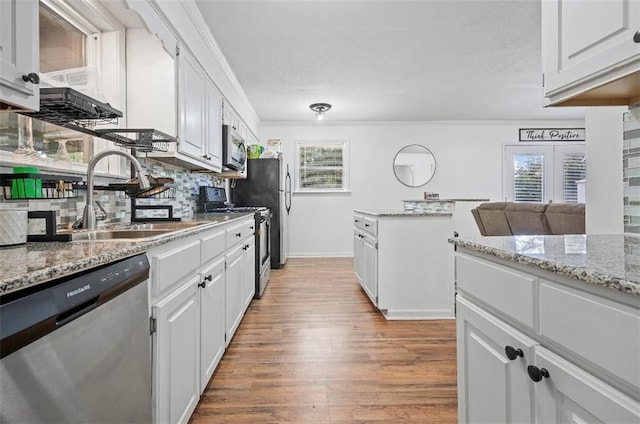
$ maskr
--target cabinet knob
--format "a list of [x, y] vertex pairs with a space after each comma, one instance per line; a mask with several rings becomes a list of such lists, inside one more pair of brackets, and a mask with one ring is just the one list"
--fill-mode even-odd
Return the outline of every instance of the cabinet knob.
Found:
[[202, 288], [205, 288], [206, 287], [206, 283], [204, 281], [198, 284], [198, 286]]
[[544, 378], [549, 378], [550, 376], [548, 370], [544, 368], [539, 368], [535, 366], [531, 365], [527, 367], [527, 371], [529, 376], [534, 382], [538, 382], [542, 380]]
[[640, 30], [638, 31], [636, 31], [633, 37], [633, 41], [636, 43], [640, 43]]
[[506, 347], [505, 345], [505, 353], [508, 359], [510, 360], [514, 360], [518, 358], [519, 357], [524, 357], [523, 351], [519, 348], [517, 349], [511, 346], [507, 345]]
[[208, 275], [204, 277], [204, 280], [207, 281], [212, 281], [212, 275]]
[[33, 72], [25, 75], [22, 75], [22, 80], [26, 82], [29, 82], [33, 84], [38, 84], [40, 83], [40, 79], [38, 74]]
[[241, 237], [241, 233], [236, 233], [236, 237]]
[[252, 230], [254, 230], [254, 226], [252, 226], [248, 227]]
[[245, 250], [246, 251], [249, 247], [249, 245], [245, 245], [244, 247], [243, 245], [243, 250]]
[[365, 224], [365, 227], [369, 227], [371, 225], [369, 224]]

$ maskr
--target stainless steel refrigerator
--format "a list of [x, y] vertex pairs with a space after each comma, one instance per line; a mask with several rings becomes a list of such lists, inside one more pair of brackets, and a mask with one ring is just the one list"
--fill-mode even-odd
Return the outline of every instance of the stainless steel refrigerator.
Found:
[[287, 261], [289, 249], [288, 230], [288, 218], [291, 208], [291, 178], [288, 167], [281, 154], [277, 158], [247, 159], [247, 178], [236, 180], [236, 185], [232, 189], [231, 201], [236, 206], [266, 206], [271, 210], [270, 243], [271, 268], [281, 268]]

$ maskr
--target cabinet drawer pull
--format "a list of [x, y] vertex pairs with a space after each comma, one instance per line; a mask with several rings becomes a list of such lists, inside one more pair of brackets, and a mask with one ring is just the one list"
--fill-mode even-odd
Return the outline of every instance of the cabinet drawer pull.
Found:
[[518, 358], [519, 357], [524, 357], [523, 351], [519, 348], [517, 349], [511, 346], [505, 346], [505, 353], [508, 359], [510, 360], [514, 360]]
[[550, 376], [548, 370], [544, 368], [539, 368], [535, 366], [531, 365], [526, 368], [528, 369], [527, 370], [528, 374], [532, 381], [537, 382], [541, 381], [544, 378], [549, 378]]
[[638, 31], [636, 31], [633, 37], [633, 41], [636, 43], [640, 43], [640, 30]]
[[22, 80], [26, 82], [29, 82], [33, 84], [38, 84], [40, 83], [40, 79], [38, 74], [33, 72], [25, 75], [22, 75]]

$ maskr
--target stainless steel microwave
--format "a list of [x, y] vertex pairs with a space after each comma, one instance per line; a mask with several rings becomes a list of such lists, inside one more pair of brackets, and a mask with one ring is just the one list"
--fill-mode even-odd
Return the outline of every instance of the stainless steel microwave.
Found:
[[244, 139], [241, 136], [234, 128], [228, 125], [222, 125], [223, 151], [223, 166], [227, 168], [239, 171], [243, 171], [246, 167], [247, 151]]

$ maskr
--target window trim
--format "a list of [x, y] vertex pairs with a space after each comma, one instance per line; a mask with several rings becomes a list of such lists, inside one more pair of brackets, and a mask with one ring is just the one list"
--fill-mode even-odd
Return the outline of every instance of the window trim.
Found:
[[[349, 151], [349, 140], [345, 139], [300, 139], [294, 141], [294, 194], [320, 194], [324, 193], [331, 194], [350, 193], [350, 180], [349, 176], [350, 172]], [[322, 146], [335, 145], [342, 145], [343, 171], [343, 187], [339, 189], [320, 188], [316, 189], [300, 187], [300, 171], [299, 154], [301, 146], [313, 146], [316, 145]]]
[[558, 160], [563, 153], [571, 153], [582, 152], [586, 154], [586, 142], [570, 142], [554, 143], [546, 142], [544, 143], [504, 143], [502, 150], [502, 196], [505, 201], [513, 201], [513, 194], [510, 188], [510, 183], [513, 183], [513, 168], [510, 162], [512, 158], [508, 154], [511, 149], [511, 152], [531, 150], [531, 153], [539, 153], [544, 156], [545, 166], [545, 173], [543, 177], [543, 203], [558, 202], [564, 202], [563, 191], [561, 165]]

